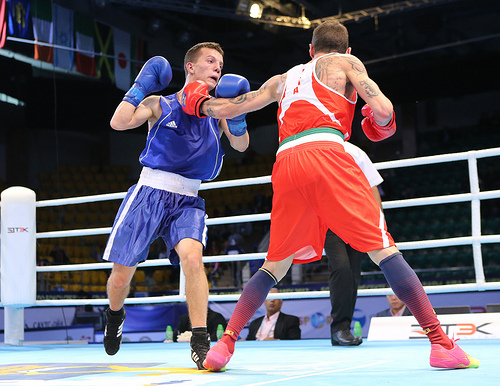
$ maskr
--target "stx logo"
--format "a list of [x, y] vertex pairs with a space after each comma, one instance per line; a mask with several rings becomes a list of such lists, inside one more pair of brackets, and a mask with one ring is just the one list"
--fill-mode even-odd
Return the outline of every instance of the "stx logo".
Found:
[[7, 229], [8, 233], [24, 233], [24, 232], [28, 233], [28, 228], [26, 227], [8, 227]]
[[[443, 324], [441, 326], [446, 334], [449, 335], [451, 329], [457, 335], [473, 335], [477, 333], [488, 335], [492, 334], [482, 330], [482, 328], [492, 323], [489, 322], [481, 325], [477, 326], [472, 323]], [[411, 331], [425, 336], [425, 333], [421, 330], [415, 330]], [[412, 328], [417, 327], [421, 327], [418, 325], [411, 325]], [[418, 339], [417, 337], [413, 339]], [[457, 330], [458, 327], [458, 332]]]

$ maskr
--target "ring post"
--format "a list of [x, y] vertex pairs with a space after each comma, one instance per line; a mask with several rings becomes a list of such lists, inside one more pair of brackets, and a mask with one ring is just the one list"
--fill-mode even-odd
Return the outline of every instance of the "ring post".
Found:
[[34, 191], [23, 187], [11, 187], [1, 192], [1, 301], [4, 308], [4, 343], [12, 345], [22, 345], [24, 338], [24, 307], [35, 306], [36, 300], [36, 196]]

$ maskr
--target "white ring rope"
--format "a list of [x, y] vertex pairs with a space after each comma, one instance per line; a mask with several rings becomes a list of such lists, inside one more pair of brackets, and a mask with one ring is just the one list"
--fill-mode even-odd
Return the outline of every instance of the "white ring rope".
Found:
[[[477, 167], [477, 159], [489, 157], [500, 156], [500, 148], [488, 149], [375, 163], [378, 170], [468, 160], [471, 193], [458, 194], [390, 201], [383, 203], [384, 209], [388, 209], [471, 201], [472, 236], [419, 241], [403, 242], [397, 244], [401, 250], [405, 250], [464, 245], [472, 245], [476, 279], [476, 283], [430, 286], [424, 287], [427, 293], [459, 292], [493, 290], [500, 290], [500, 282], [485, 282], [481, 251], [481, 244], [500, 242], [500, 235], [481, 235], [479, 204], [481, 200], [500, 198], [500, 190], [480, 192], [479, 187]], [[38, 201], [36, 207], [58, 206], [110, 200], [123, 199], [126, 193], [115, 193], [90, 196]], [[200, 190], [204, 190], [271, 183], [270, 176], [205, 183], [201, 184]], [[70, 237], [107, 234], [111, 233], [111, 227], [100, 228], [44, 232], [37, 233], [36, 238]], [[69, 271], [111, 269], [113, 263], [92, 263], [88, 264], [57, 265], [53, 266], [36, 266], [36, 272]], [[207, 220], [207, 226], [215, 225], [270, 220], [270, 213], [221, 217]], [[143, 304], [177, 302], [185, 302], [185, 295], [182, 284], [178, 295], [132, 298], [126, 298], [126, 304]], [[108, 299], [59, 299], [55, 300], [36, 300], [36, 306], [73, 305], [108, 305]], [[220, 255], [203, 257], [203, 263], [255, 260], [264, 259], [267, 253], [248, 253], [237, 255]], [[329, 291], [304, 291], [299, 292], [281, 292], [278, 297], [285, 299], [298, 298], [320, 298], [329, 297]], [[392, 293], [391, 289], [384, 288], [358, 290], [358, 295], [363, 296], [385, 295]], [[209, 295], [209, 301], [237, 301], [239, 294]], [[141, 263], [141, 267], [167, 266], [172, 264], [166, 259], [155, 259]], [[180, 283], [184, 282], [182, 270]], [[269, 298], [276, 296], [271, 294]]]

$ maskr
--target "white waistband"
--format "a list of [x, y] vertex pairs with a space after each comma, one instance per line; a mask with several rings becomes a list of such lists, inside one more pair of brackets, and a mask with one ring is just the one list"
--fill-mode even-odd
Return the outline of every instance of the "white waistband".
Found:
[[293, 147], [306, 143], [320, 141], [328, 141], [335, 142], [343, 144], [344, 142], [342, 138], [338, 135], [333, 133], [315, 133], [313, 134], [306, 135], [300, 138], [295, 139], [284, 144], [279, 147], [276, 154], [279, 154], [280, 152]]
[[143, 167], [138, 183], [138, 185], [143, 185], [155, 188], [189, 196], [197, 196], [199, 188], [201, 184], [201, 180], [195, 179], [190, 179], [177, 174], [156, 169], [152, 169], [147, 167]]

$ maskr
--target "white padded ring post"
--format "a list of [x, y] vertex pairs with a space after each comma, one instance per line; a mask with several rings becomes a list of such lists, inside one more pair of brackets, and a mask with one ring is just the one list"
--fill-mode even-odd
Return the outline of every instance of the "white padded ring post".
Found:
[[11, 187], [1, 192], [1, 296], [2, 306], [19, 308], [36, 305], [36, 225], [35, 214], [36, 196], [32, 190], [22, 187]]

